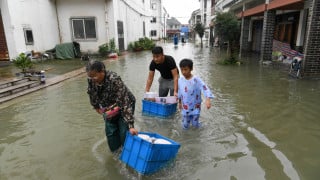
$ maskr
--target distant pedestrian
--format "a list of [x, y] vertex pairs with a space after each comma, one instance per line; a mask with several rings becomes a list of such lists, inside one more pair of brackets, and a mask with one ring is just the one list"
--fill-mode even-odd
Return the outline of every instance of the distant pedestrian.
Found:
[[90, 61], [87, 66], [86, 70], [88, 77], [88, 87], [87, 92], [89, 96], [91, 104], [98, 114], [104, 115], [103, 116], [105, 124], [105, 131], [107, 139], [108, 144], [111, 151], [114, 152], [118, 149], [124, 144], [127, 130], [133, 135], [137, 135], [138, 131], [134, 127], [134, 116], [135, 104], [136, 100], [134, 96], [121, 79], [115, 72], [110, 71], [106, 70], [103, 62], [97, 61]]
[[180, 70], [183, 76], [180, 77], [178, 83], [178, 93], [179, 105], [179, 109], [181, 109], [182, 117], [182, 125], [183, 129], [188, 129], [191, 123], [193, 127], [198, 127], [202, 126], [199, 120], [201, 109], [201, 103], [202, 101], [201, 96], [201, 92], [205, 98], [205, 104], [208, 110], [211, 106], [211, 101], [214, 97], [207, 85], [203, 82], [201, 78], [195, 76], [191, 73], [193, 69], [193, 61], [189, 59], [184, 59], [180, 61], [179, 67], [180, 65]]
[[178, 45], [178, 36], [175, 34], [173, 39], [175, 47], [176, 46]]
[[157, 46], [152, 49], [153, 59], [150, 63], [149, 68], [149, 73], [145, 89], [146, 92], [149, 92], [154, 79], [155, 71], [156, 70], [160, 71], [159, 85], [159, 97], [163, 97], [167, 96], [170, 91], [170, 96], [177, 96], [178, 82], [178, 70], [175, 61], [173, 57], [168, 55], [164, 55], [162, 46]]

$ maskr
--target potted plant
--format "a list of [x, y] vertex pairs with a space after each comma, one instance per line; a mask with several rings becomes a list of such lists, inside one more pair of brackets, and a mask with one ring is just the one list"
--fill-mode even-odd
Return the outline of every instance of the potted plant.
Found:
[[14, 59], [13, 58], [13, 63], [17, 68], [21, 69], [22, 72], [20, 72], [24, 75], [29, 72], [27, 71], [29, 70], [33, 67], [33, 63], [30, 58], [25, 55], [24, 53], [20, 53], [19, 56]]

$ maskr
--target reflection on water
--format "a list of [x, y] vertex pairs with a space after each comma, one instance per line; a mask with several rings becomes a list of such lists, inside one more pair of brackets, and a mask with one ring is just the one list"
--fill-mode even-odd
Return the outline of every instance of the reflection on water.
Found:
[[[178, 63], [182, 58], [190, 58], [194, 60], [194, 69], [193, 73], [199, 76], [210, 86], [216, 97], [210, 110], [203, 109], [200, 117], [205, 127], [198, 129], [182, 130], [180, 125], [181, 117], [178, 112], [173, 118], [163, 119], [141, 115], [141, 101], [148, 72], [148, 66], [152, 57], [150, 51], [128, 54], [118, 60], [106, 61], [107, 68], [118, 73], [135, 95], [137, 99], [136, 110], [136, 127], [141, 131], [156, 132], [175, 140], [182, 145], [175, 161], [166, 168], [150, 176], [143, 176], [139, 175], [118, 160], [117, 156], [110, 153], [105, 142], [104, 125], [101, 117], [92, 110], [86, 92], [86, 79], [84, 75], [34, 93], [0, 105], [0, 179], [220, 179], [318, 179], [320, 174], [318, 170], [320, 163], [320, 126], [318, 121], [319, 115], [320, 84], [318, 81], [293, 79], [287, 76], [287, 69], [260, 65], [255, 56], [248, 57], [242, 66], [221, 66], [216, 63], [222, 52], [216, 49], [205, 48], [201, 49], [190, 44], [173, 48], [173, 44], [164, 44], [165, 53], [173, 56]], [[157, 91], [157, 82], [155, 81], [151, 90]]]

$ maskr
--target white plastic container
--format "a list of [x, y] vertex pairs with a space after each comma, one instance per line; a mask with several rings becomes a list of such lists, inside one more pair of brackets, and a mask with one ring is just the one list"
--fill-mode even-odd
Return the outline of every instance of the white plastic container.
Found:
[[169, 96], [164, 98], [166, 98], [166, 103], [168, 104], [172, 104], [177, 103], [177, 97], [175, 96]]
[[165, 97], [155, 97], [155, 102], [158, 103], [163, 103], [165, 101]]
[[170, 96], [166, 97], [155, 97], [155, 102], [165, 104], [172, 104], [177, 103], [177, 97], [173, 96]]
[[147, 92], [144, 94], [144, 98], [148, 98], [148, 99], [157, 97], [159, 95], [155, 92]]

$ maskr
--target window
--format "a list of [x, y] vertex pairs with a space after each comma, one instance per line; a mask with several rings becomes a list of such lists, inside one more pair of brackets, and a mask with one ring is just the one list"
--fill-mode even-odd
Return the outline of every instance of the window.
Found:
[[34, 40], [32, 30], [30, 29], [24, 29], [24, 31], [25, 41], [26, 45], [33, 45], [34, 44]]
[[157, 31], [155, 30], [151, 30], [150, 35], [152, 37], [157, 36]]
[[155, 3], [151, 3], [151, 9], [156, 10], [157, 8], [157, 4]]
[[156, 23], [156, 17], [153, 17], [151, 21], [149, 22], [153, 23]]
[[72, 25], [73, 39], [78, 40], [92, 40], [96, 39], [96, 25], [95, 18], [73, 18], [72, 20], [71, 18]]

